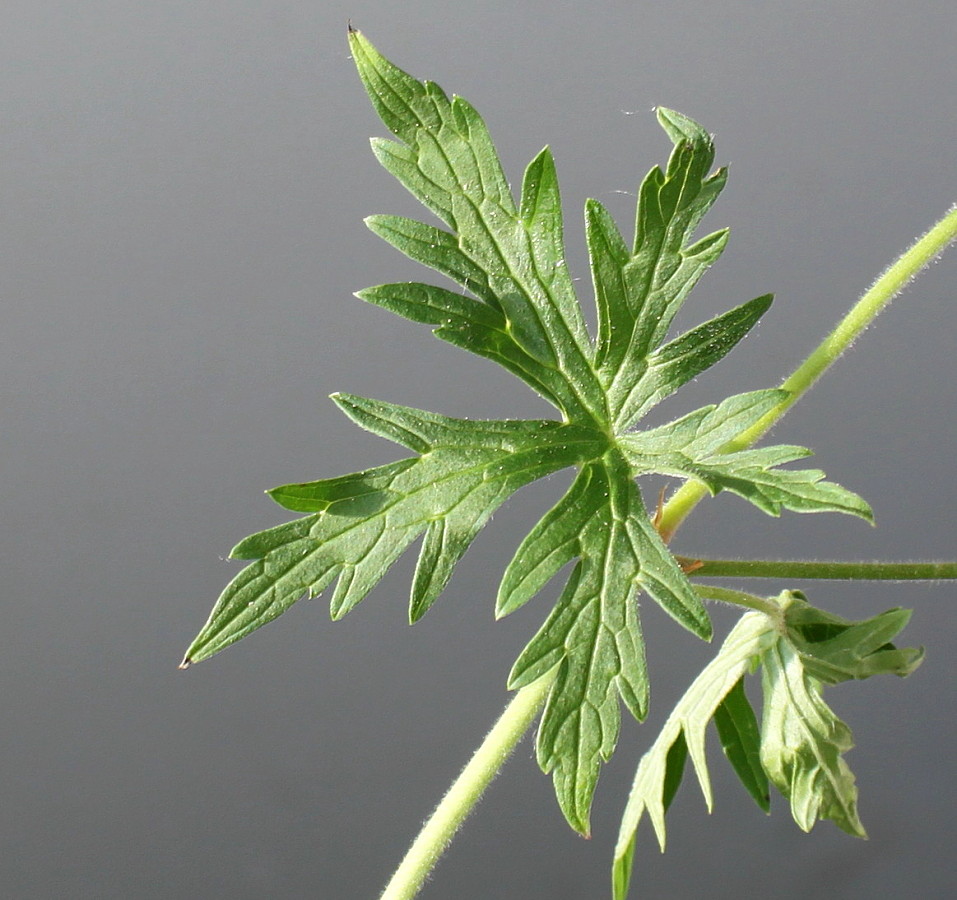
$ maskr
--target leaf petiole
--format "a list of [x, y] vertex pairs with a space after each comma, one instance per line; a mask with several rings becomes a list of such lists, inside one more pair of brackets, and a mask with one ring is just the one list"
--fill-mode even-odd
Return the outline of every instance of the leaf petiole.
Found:
[[781, 605], [771, 598], [762, 597], [738, 590], [732, 590], [710, 585], [695, 585], [695, 591], [703, 599], [731, 604], [764, 613], [778, 625], [783, 622]]
[[690, 577], [733, 577], [835, 580], [862, 580], [899, 582], [908, 581], [932, 581], [957, 579], [957, 561], [910, 562], [816, 561], [704, 559], [698, 557], [677, 555], [676, 558]]

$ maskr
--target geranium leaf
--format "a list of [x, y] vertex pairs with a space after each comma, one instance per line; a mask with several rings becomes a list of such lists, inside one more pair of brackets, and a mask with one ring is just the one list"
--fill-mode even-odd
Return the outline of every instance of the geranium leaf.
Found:
[[[673, 337], [670, 325], [691, 290], [727, 245], [726, 229], [698, 238], [695, 231], [727, 180], [725, 169], [714, 170], [714, 143], [702, 127], [672, 110], [660, 109], [657, 118], [674, 146], [666, 168], [653, 167], [639, 189], [634, 237], [626, 242], [608, 212], [595, 199], [586, 202], [586, 233], [597, 306], [597, 335], [591, 336], [566, 263], [560, 190], [553, 156], [546, 147], [528, 164], [517, 201], [482, 118], [468, 102], [399, 69], [358, 32], [350, 31], [351, 51], [369, 98], [394, 138], [372, 140], [379, 162], [438, 219], [434, 224], [394, 215], [370, 215], [367, 226], [391, 245], [450, 280], [451, 285], [385, 284], [359, 291], [363, 300], [430, 327], [439, 339], [500, 364], [557, 408], [555, 420], [471, 421], [339, 393], [332, 398], [359, 426], [413, 451], [409, 458], [340, 477], [284, 485], [269, 492], [276, 503], [305, 517], [252, 535], [239, 543], [232, 556], [252, 561], [227, 587], [187, 653], [186, 664], [206, 658], [274, 619], [302, 597], [313, 597], [334, 584], [329, 610], [336, 620], [355, 607], [413, 542], [422, 539], [408, 613], [414, 623], [429, 609], [451, 578], [457, 563], [496, 509], [521, 486], [564, 468], [576, 469], [571, 489], [523, 542], [504, 576], [495, 613], [501, 617], [525, 603], [567, 564], [572, 568], [562, 596], [514, 665], [508, 684], [514, 689], [556, 670], [538, 732], [537, 759], [553, 777], [559, 801], [573, 827], [585, 832], [600, 763], [616, 748], [621, 702], [638, 719], [647, 711], [648, 683], [636, 598], [643, 591], [688, 630], [707, 640], [712, 631], [705, 607], [648, 516], [635, 477], [656, 472], [703, 480], [712, 491], [733, 490], [769, 512], [828, 509], [870, 516], [864, 501], [811, 471], [776, 468], [806, 453], [799, 447], [727, 453], [729, 441], [783, 401], [779, 390], [740, 395], [648, 432], [632, 430], [648, 410], [724, 357], [753, 328], [772, 300], [766, 294]], [[754, 756], [745, 734], [740, 706], [728, 707], [727, 746], [736, 766]], [[831, 655], [820, 666], [875, 666], [876, 656], [851, 662]], [[688, 734], [688, 749], [701, 775], [698, 737]]]

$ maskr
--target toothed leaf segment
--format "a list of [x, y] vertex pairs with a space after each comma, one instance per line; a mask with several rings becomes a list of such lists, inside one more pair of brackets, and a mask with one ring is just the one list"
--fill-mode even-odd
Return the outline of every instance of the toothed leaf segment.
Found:
[[657, 117], [675, 147], [666, 169], [653, 168], [640, 186], [634, 239], [629, 247], [606, 209], [594, 199], [586, 203], [586, 232], [597, 310], [597, 336], [590, 336], [565, 261], [561, 204], [554, 162], [547, 147], [528, 165], [517, 204], [483, 121], [471, 105], [394, 67], [358, 32], [349, 36], [358, 71], [377, 112], [397, 140], [372, 141], [380, 163], [437, 217], [441, 226], [385, 214], [367, 219], [370, 228], [399, 250], [450, 279], [454, 287], [417, 283], [385, 284], [359, 292], [360, 298], [430, 327], [438, 338], [496, 362], [525, 382], [559, 411], [555, 421], [472, 421], [352, 396], [336, 395], [335, 401], [358, 425], [414, 451], [414, 457], [354, 474], [272, 490], [273, 500], [305, 517], [246, 538], [231, 555], [252, 561], [225, 590], [186, 656], [188, 664], [208, 657], [274, 619], [302, 597], [314, 597], [333, 584], [331, 614], [338, 619], [363, 599], [410, 544], [422, 537], [410, 604], [411, 622], [423, 615], [445, 587], [457, 562], [495, 509], [523, 485], [564, 468], [576, 469], [572, 487], [524, 540], [503, 579], [496, 612], [503, 616], [526, 602], [568, 563], [571, 571], [557, 605], [512, 668], [510, 687], [517, 688], [558, 667], [539, 729], [537, 751], [541, 767], [553, 773], [558, 800], [572, 826], [585, 834], [600, 763], [615, 750], [621, 700], [638, 719], [647, 711], [648, 683], [635, 595], [642, 590], [688, 630], [707, 640], [712, 630], [704, 606], [650, 522], [634, 477], [651, 472], [700, 479], [713, 491], [732, 490], [768, 512], [834, 510], [869, 517], [867, 504], [814, 471], [777, 468], [809, 452], [792, 446], [723, 454], [724, 445], [782, 401], [783, 393], [766, 391], [736, 396], [649, 432], [629, 431], [645, 412], [725, 356], [757, 322], [772, 298], [759, 297], [669, 340], [670, 324], [694, 285], [725, 248], [726, 230], [696, 240], [693, 233], [725, 183], [725, 170], [714, 170], [711, 136], [679, 113], [660, 108]]

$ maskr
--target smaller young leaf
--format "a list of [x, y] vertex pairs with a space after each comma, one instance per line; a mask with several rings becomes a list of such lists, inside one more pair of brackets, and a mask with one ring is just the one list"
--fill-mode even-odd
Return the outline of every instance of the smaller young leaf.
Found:
[[765, 614], [750, 611], [743, 616], [725, 640], [716, 656], [697, 677], [673, 710], [652, 746], [641, 759], [623, 816], [616, 847], [613, 874], [616, 900], [623, 900], [627, 892], [627, 876], [636, 831], [643, 814], [647, 812], [652, 821], [661, 849], [665, 848], [665, 812], [679, 780], [681, 767], [672, 753], [677, 741], [686, 742], [709, 811], [713, 803], [704, 750], [706, 727], [720, 705], [748, 670], [753, 659], [763, 654], [776, 640], [774, 625]]
[[760, 763], [760, 731], [755, 714], [744, 690], [744, 680], [742, 677], [715, 710], [714, 719], [724, 752], [745, 788], [761, 809], [768, 813], [770, 807], [769, 781]]

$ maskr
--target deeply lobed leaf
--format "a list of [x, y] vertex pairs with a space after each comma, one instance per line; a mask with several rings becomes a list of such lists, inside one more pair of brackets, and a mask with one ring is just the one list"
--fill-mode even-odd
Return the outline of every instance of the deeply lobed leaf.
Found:
[[903, 678], [912, 673], [923, 661], [923, 648], [897, 648], [890, 642], [910, 621], [911, 611], [900, 608], [892, 609], [866, 620], [855, 622], [810, 606], [798, 592], [791, 592], [791, 600], [786, 611], [786, 622], [790, 641], [800, 654], [805, 671], [816, 680], [825, 684], [836, 684], [847, 680], [868, 678], [878, 674], [894, 674]]
[[[565, 260], [561, 201], [554, 161], [547, 147], [527, 166], [517, 204], [481, 116], [466, 101], [407, 74], [384, 58], [361, 34], [349, 30], [353, 58], [373, 104], [396, 140], [372, 140], [378, 161], [438, 218], [442, 227], [388, 214], [368, 217], [368, 227], [406, 255], [448, 277], [460, 290], [419, 283], [385, 284], [358, 292], [359, 298], [431, 327], [438, 338], [503, 365], [557, 408], [561, 421], [468, 421], [346, 395], [333, 395], [342, 410], [362, 427], [413, 450], [416, 456], [346, 476], [275, 488], [272, 499], [305, 517], [248, 537], [232, 555], [252, 561], [226, 589], [187, 654], [186, 663], [208, 657], [280, 615], [303, 596], [313, 597], [335, 582], [330, 611], [338, 619], [360, 602], [414, 540], [423, 539], [412, 587], [410, 621], [422, 616], [446, 585], [456, 564], [493, 511], [523, 484], [568, 466], [578, 469], [572, 488], [524, 541], [504, 576], [496, 612], [502, 616], [527, 601], [566, 564], [575, 564], [559, 602], [511, 670], [512, 689], [557, 668], [538, 734], [538, 762], [553, 775], [560, 804], [573, 826], [585, 833], [600, 762], [613, 752], [619, 728], [619, 697], [638, 719], [645, 715], [649, 690], [635, 594], [643, 590], [691, 632], [708, 639], [712, 630], [702, 602], [652, 526], [634, 478], [649, 471], [700, 479], [713, 491], [733, 490], [768, 512], [834, 510], [868, 517], [871, 511], [856, 495], [821, 480], [822, 472], [776, 468], [808, 452], [787, 446], [728, 454], [727, 442], [783, 400], [781, 391], [738, 396], [642, 434], [629, 431], [648, 410], [729, 353], [769, 308], [771, 296], [759, 297], [669, 340], [671, 322], [689, 293], [727, 245], [726, 229], [697, 239], [694, 232], [726, 182], [725, 169], [713, 171], [714, 149], [708, 132], [681, 114], [661, 108], [657, 117], [675, 147], [665, 170], [654, 167], [639, 188], [634, 240], [627, 244], [607, 211], [594, 199], [586, 203], [586, 232], [598, 313], [596, 339], [589, 337]], [[734, 765], [760, 794], [746, 717], [733, 691], [718, 706], [723, 742]], [[817, 661], [817, 671], [848, 672], [891, 663], [891, 656], [849, 659], [835, 652]], [[672, 741], [669, 791], [678, 786], [674, 768], [684, 736]], [[696, 738], [687, 747], [698, 765]]]
[[761, 761], [767, 775], [789, 801], [793, 817], [802, 830], [809, 831], [818, 819], [829, 819], [852, 836], [867, 837], [857, 813], [857, 793], [854, 777], [842, 756], [853, 746], [851, 731], [823, 701], [823, 685], [880, 674], [908, 675], [921, 663], [924, 651], [914, 648], [899, 650], [889, 641], [904, 628], [910, 617], [910, 611], [895, 609], [856, 623], [810, 606], [800, 592], [786, 592], [781, 596], [786, 632], [763, 657], [762, 684], [764, 695], [764, 716], [762, 726]]

